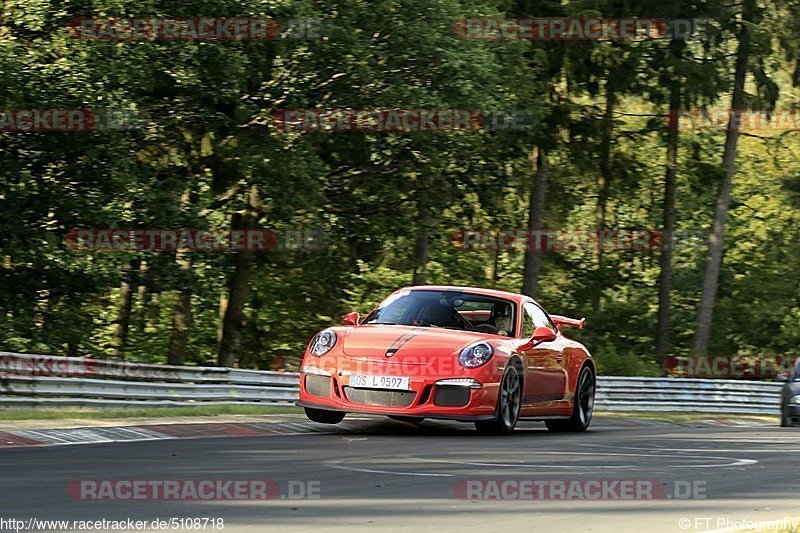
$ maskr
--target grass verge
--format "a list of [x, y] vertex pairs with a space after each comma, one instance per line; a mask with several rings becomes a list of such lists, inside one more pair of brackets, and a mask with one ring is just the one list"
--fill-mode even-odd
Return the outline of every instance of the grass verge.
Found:
[[695, 422], [715, 419], [738, 420], [755, 420], [767, 422], [773, 422], [776, 424], [780, 421], [778, 416], [713, 413], [685, 412], [650, 412], [628, 411], [595, 411], [595, 414], [601, 416], [623, 418], [633, 418], [641, 420], [667, 421], [674, 422]]
[[212, 405], [206, 406], [151, 408], [107, 409], [72, 408], [46, 409], [0, 409], [0, 420], [96, 419], [135, 418], [158, 417], [195, 416], [233, 415], [258, 415], [302, 413], [302, 409], [291, 405], [283, 406], [241, 406]]
[[[0, 420], [38, 420], [148, 418], [190, 416], [243, 415], [299, 414], [303, 409], [292, 405], [282, 406], [236, 406], [216, 405], [199, 406], [183, 407], [111, 409], [71, 408], [45, 409], [0, 409]], [[687, 412], [595, 411], [596, 415], [607, 417], [626, 418], [645, 420], [680, 422], [694, 422], [712, 419], [732, 419], [755, 420], [778, 423], [780, 419], [776, 416], [718, 414]]]

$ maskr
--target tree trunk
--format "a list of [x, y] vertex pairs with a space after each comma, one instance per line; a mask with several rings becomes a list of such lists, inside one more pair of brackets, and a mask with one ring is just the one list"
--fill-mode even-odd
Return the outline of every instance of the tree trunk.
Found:
[[486, 279], [492, 282], [496, 282], [498, 278], [499, 259], [500, 251], [498, 250], [492, 250], [492, 260], [487, 263], [485, 269], [485, 275]]
[[119, 311], [115, 336], [113, 355], [123, 360], [128, 336], [133, 303], [133, 295], [137, 281], [140, 262], [138, 259], [131, 259], [123, 275], [120, 287], [119, 302]]
[[[183, 365], [185, 361], [190, 331], [193, 320], [193, 315], [191, 306], [192, 284], [185, 279], [173, 303], [172, 326], [168, 351], [168, 364], [175, 365]], [[191, 262], [185, 253], [178, 252], [176, 260], [180, 267], [182, 277], [188, 277], [191, 273]]]
[[672, 268], [673, 240], [675, 228], [675, 204], [677, 169], [677, 161], [679, 134], [678, 128], [681, 86], [679, 80], [674, 80], [670, 88], [670, 111], [666, 143], [666, 166], [663, 205], [663, 225], [661, 239], [661, 243], [659, 283], [659, 303], [658, 307], [656, 344], [657, 354], [663, 359], [668, 353], [670, 344], [669, 339]]
[[744, 92], [750, 46], [750, 37], [747, 25], [753, 20], [755, 8], [755, 0], [743, 0], [742, 24], [739, 33], [731, 108], [723, 157], [724, 177], [717, 194], [714, 220], [709, 242], [707, 261], [693, 347], [695, 355], [707, 355], [714, 308], [722, 260], [724, 231], [730, 204], [737, 152], [740, 125], [736, 117], [742, 110], [744, 102]]
[[151, 296], [148, 285], [148, 281], [147, 270], [148, 266], [147, 261], [142, 260], [140, 264], [139, 273], [139, 285], [137, 295], [137, 310], [135, 322], [136, 331], [141, 334], [145, 331], [147, 323], [147, 314]]
[[217, 343], [217, 351], [219, 351], [219, 347], [221, 343], [222, 339], [223, 331], [223, 326], [224, 318], [226, 313], [228, 302], [228, 293], [223, 290], [220, 295], [220, 298], [218, 312]]
[[418, 225], [414, 251], [414, 262], [413, 285], [423, 285], [427, 283], [426, 267], [429, 259], [429, 241], [431, 222], [431, 218], [429, 196], [434, 183], [433, 176], [426, 176], [422, 181], [423, 186], [417, 192]]
[[[218, 366], [232, 367], [236, 360], [240, 346], [243, 321], [244, 308], [247, 296], [249, 282], [252, 271], [253, 251], [241, 251], [233, 254], [234, 270], [229, 283], [228, 302], [222, 324], [222, 334], [219, 345], [218, 354]], [[232, 229], [255, 229], [260, 215], [259, 208], [258, 191], [256, 186], [251, 186], [248, 196], [248, 207], [244, 213], [237, 213], [232, 218]]]
[[178, 293], [173, 306], [173, 311], [172, 330], [169, 342], [168, 364], [173, 365], [183, 365], [185, 362], [190, 329], [193, 322], [193, 315], [191, 307], [191, 302], [192, 290], [185, 288]]
[[[168, 345], [168, 363], [174, 365], [184, 365], [191, 326], [193, 322], [193, 316], [191, 306], [191, 298], [193, 293], [194, 279], [190, 253], [178, 251], [175, 256], [175, 262], [178, 267], [177, 283], [178, 290], [172, 303], [172, 323], [170, 337]], [[191, 185], [192, 176], [197, 175], [197, 171], [190, 173], [190, 184], [185, 189], [181, 198], [181, 210], [192, 210], [197, 203], [198, 199], [196, 190]]]
[[192, 312], [192, 289], [188, 284], [184, 284], [180, 291], [175, 296], [175, 300], [172, 304], [172, 331], [169, 337], [169, 351], [167, 354], [167, 363], [174, 365], [183, 365], [186, 360], [186, 349], [189, 344], [189, 335], [194, 319]]
[[218, 352], [218, 366], [232, 367], [237, 358], [241, 340], [241, 331], [243, 324], [243, 315], [249, 281], [252, 270], [252, 252], [244, 251], [234, 253], [234, 271], [231, 277], [228, 289], [229, 298], [222, 325], [223, 329]]
[[[529, 203], [528, 232], [543, 230], [543, 226], [548, 180], [548, 171], [547, 156], [544, 148], [540, 147], [535, 157], [536, 169], [534, 178], [531, 182], [529, 193]], [[526, 240], [527, 246], [525, 257], [522, 292], [534, 298], [538, 297], [538, 278], [540, 273], [542, 252], [539, 248], [539, 238], [532, 233], [528, 233], [533, 237]]]
[[428, 253], [429, 243], [429, 230], [430, 216], [427, 210], [421, 214], [418, 219], [419, 225], [416, 238], [414, 252], [414, 261], [415, 265], [413, 275], [413, 285], [424, 285], [427, 281], [426, 268], [429, 257]]
[[611, 145], [613, 134], [613, 116], [615, 105], [615, 93], [607, 87], [606, 104], [603, 120], [600, 153], [598, 188], [598, 199], [596, 208], [598, 244], [596, 250], [597, 267], [596, 274], [597, 285], [592, 296], [592, 309], [596, 312], [600, 310], [601, 297], [603, 285], [602, 280], [604, 269], [604, 243], [602, 238], [607, 226], [607, 206], [612, 178], [611, 161]]

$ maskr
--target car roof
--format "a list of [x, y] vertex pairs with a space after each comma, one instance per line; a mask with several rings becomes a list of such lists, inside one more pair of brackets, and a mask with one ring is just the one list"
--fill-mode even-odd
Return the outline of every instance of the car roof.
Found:
[[481, 295], [513, 300], [518, 302], [524, 300], [528, 300], [528, 297], [520, 294], [494, 289], [475, 287], [440, 285], [419, 285], [403, 287], [397, 290], [437, 290], [441, 291], [450, 290], [454, 290]]

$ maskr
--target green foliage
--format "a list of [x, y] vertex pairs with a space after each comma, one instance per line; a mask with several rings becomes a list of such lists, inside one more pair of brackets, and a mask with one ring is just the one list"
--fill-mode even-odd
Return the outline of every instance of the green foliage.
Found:
[[[597, 229], [601, 173], [607, 168], [605, 227], [660, 229], [665, 160], [663, 115], [668, 112], [670, 83], [682, 83], [682, 106], [726, 107], [731, 75], [737, 14], [723, 3], [495, 2], [481, 0], [293, 1], [221, 0], [152, 1], [6, 1], [0, 24], [0, 92], [4, 108], [72, 108], [123, 109], [145, 118], [137, 129], [66, 133], [0, 133], [0, 349], [166, 362], [175, 302], [183, 290], [192, 292], [187, 364], [215, 364], [222, 300], [236, 266], [231, 253], [194, 252], [187, 270], [169, 253], [101, 253], [72, 251], [62, 239], [70, 228], [226, 228], [248, 208], [249, 191], [259, 191], [258, 225], [279, 230], [323, 229], [328, 247], [322, 252], [270, 252], [254, 256], [244, 310], [239, 365], [254, 368], [281, 367], [301, 353], [311, 335], [353, 309], [365, 314], [389, 292], [411, 282], [420, 260], [413, 250], [423, 233], [428, 242], [427, 282], [487, 286], [518, 291], [522, 284], [522, 252], [465, 251], [452, 245], [451, 234], [465, 228], [526, 228], [532, 175], [531, 150], [546, 146], [551, 165], [544, 226], [555, 229]], [[800, 146], [797, 131], [742, 136], [711, 348], [716, 353], [797, 352], [800, 311]], [[604, 374], [657, 375], [660, 367], [653, 356], [658, 288], [658, 252], [609, 251], [580, 250], [544, 252], [539, 299], [550, 312], [587, 317], [588, 329], [574, 334], [592, 350]], [[674, 353], [687, 353], [691, 342], [716, 188], [720, 180], [724, 130], [681, 132], [677, 200], [678, 243], [675, 251], [672, 332]], [[601, 16], [712, 18], [718, 33], [688, 42], [568, 42], [460, 40], [452, 31], [453, 22], [469, 17]], [[262, 16], [323, 19], [329, 31], [325, 39], [241, 42], [80, 40], [69, 37], [65, 23], [73, 17], [147, 17]], [[286, 108], [386, 108], [524, 110], [533, 120], [533, 127], [519, 131], [395, 132], [284, 132], [270, 126], [270, 112]], [[755, 26], [748, 103], [754, 107], [788, 109], [797, 99], [796, 5], [764, 4]], [[127, 340], [119, 351], [121, 282], [133, 263], [142, 264], [135, 273]]]

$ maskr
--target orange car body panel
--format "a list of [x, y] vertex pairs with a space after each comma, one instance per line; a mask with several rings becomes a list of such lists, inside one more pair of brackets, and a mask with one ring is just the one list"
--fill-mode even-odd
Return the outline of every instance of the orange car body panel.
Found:
[[[523, 370], [523, 402], [520, 417], [533, 418], [567, 417], [572, 413], [575, 389], [579, 372], [585, 364], [594, 365], [588, 350], [581, 344], [564, 336], [558, 326], [554, 341], [531, 346], [531, 339], [521, 336], [524, 304], [532, 299], [523, 295], [483, 288], [440, 286], [418, 286], [399, 289], [394, 292], [418, 290], [458, 291], [508, 300], [515, 308], [515, 328], [513, 337], [488, 333], [416, 326], [365, 324], [327, 328], [336, 334], [338, 340], [330, 351], [321, 356], [313, 355], [306, 349], [301, 368], [300, 400], [297, 405], [338, 411], [465, 420], [489, 419], [495, 415], [499, 385], [504, 369], [513, 358]], [[352, 399], [348, 395], [351, 375], [408, 377], [407, 399], [413, 394], [413, 400], [408, 405], [376, 405]], [[467, 403], [459, 406], [438, 406], [434, 400], [441, 386], [436, 381], [471, 377], [481, 386], [471, 389]], [[473, 369], [463, 368], [457, 361], [462, 348], [483, 340], [493, 346], [494, 354], [487, 364]], [[312, 394], [307, 386], [309, 376], [331, 376], [329, 395]]]

